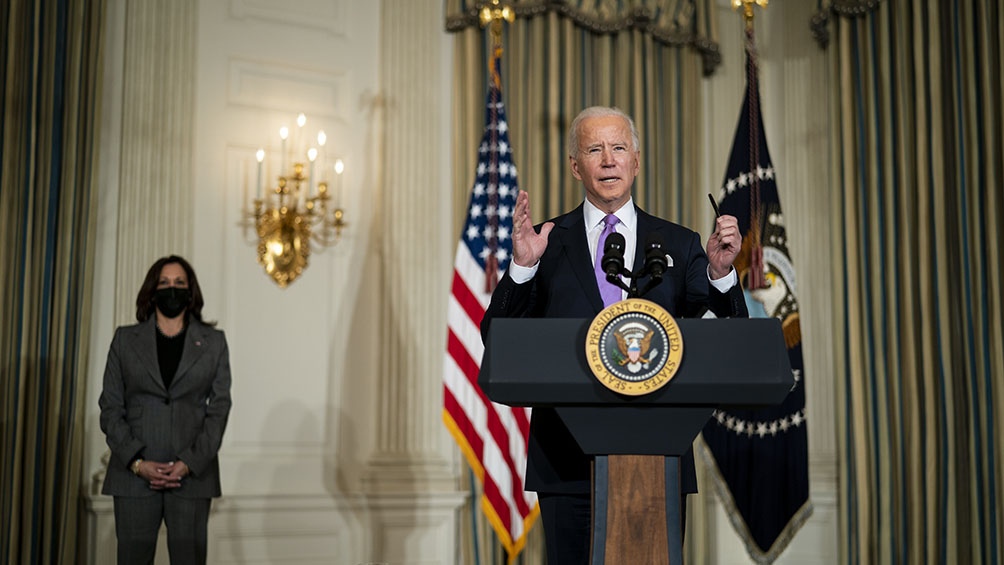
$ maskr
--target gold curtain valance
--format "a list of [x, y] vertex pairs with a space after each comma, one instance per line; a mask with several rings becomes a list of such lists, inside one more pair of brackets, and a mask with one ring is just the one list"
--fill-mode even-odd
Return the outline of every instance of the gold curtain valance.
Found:
[[[634, 30], [651, 35], [654, 39], [666, 45], [691, 47], [701, 55], [704, 76], [711, 75], [722, 62], [711, 16], [714, 0], [505, 0], [513, 9], [518, 18], [529, 18], [554, 13], [573, 22], [579, 27], [598, 34], [615, 34], [627, 30]], [[446, 31], [456, 32], [479, 25], [478, 15], [480, 8], [491, 3], [484, 0], [446, 0]]]
[[882, 0], [819, 0], [818, 7], [811, 19], [810, 26], [813, 36], [823, 49], [827, 48], [829, 41], [829, 35], [828, 24], [832, 13], [845, 17], [858, 17], [875, 10]]

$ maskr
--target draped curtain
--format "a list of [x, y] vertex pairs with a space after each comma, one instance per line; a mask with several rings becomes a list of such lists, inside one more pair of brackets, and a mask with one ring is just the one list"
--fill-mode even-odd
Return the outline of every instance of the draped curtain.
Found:
[[[570, 173], [565, 142], [568, 127], [578, 112], [591, 105], [617, 106], [633, 117], [640, 132], [641, 168], [633, 193], [636, 203], [648, 212], [688, 225], [697, 225], [707, 204], [706, 189], [699, 184], [703, 142], [701, 81], [720, 61], [712, 18], [713, 0], [509, 0], [518, 20], [503, 27], [502, 86], [514, 162], [519, 172], [519, 187], [529, 193], [534, 221], [540, 222], [574, 208], [584, 199], [581, 186]], [[478, 26], [477, 11], [485, 3], [474, 0], [446, 0], [446, 28], [455, 33], [453, 107], [454, 210], [465, 210], [474, 178], [478, 144], [483, 130], [491, 39], [488, 31]], [[493, 555], [491, 563], [504, 559], [486, 521], [476, 507], [469, 508], [468, 519], [479, 521], [477, 538], [467, 528], [461, 531], [465, 562], [474, 562], [475, 547], [482, 556]], [[522, 558], [526, 564], [543, 563], [542, 529], [535, 526], [530, 533]], [[455, 231], [459, 238], [463, 214], [457, 213]]]
[[7, 0], [0, 9], [3, 48], [0, 57], [0, 132], [0, 208], [5, 216], [0, 225], [0, 269], [4, 274], [0, 299], [0, 563], [74, 563], [79, 561], [80, 488], [82, 477], [83, 423], [94, 230], [95, 194], [92, 189], [99, 55], [103, 2], [99, 0]]
[[1002, 458], [1004, 376], [1004, 250], [1004, 150], [1001, 77], [1004, 72], [1004, 9], [997, 0], [946, 2], [939, 0], [837, 1], [822, 2], [812, 24], [822, 42], [830, 41], [837, 105], [833, 108], [835, 173], [832, 207], [839, 227], [833, 256], [836, 283], [834, 336], [839, 344], [839, 366], [840, 533], [842, 560], [848, 563], [999, 563], [1004, 561], [1004, 469]]
[[[568, 125], [580, 110], [591, 105], [614, 105], [633, 116], [641, 136], [642, 163], [633, 196], [645, 210], [680, 222], [696, 216], [706, 198], [698, 186], [701, 146], [701, 74], [712, 71], [719, 60], [704, 0], [564, 1], [510, 1], [519, 17], [516, 22], [503, 28], [502, 86], [520, 187], [529, 192], [535, 220], [542, 221], [575, 207], [584, 198], [581, 187], [570, 174], [565, 144]], [[480, 3], [473, 0], [447, 0], [447, 29], [455, 32], [454, 115], [455, 210], [465, 209], [473, 180], [477, 145], [483, 130], [490, 34], [478, 26], [475, 14]], [[458, 213], [457, 234], [463, 218]]]

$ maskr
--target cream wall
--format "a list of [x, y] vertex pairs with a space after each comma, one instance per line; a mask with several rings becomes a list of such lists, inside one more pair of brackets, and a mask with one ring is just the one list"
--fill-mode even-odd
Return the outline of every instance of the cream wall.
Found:
[[[206, 296], [205, 314], [226, 331], [231, 349], [234, 405], [222, 452], [224, 497], [215, 503], [210, 523], [211, 563], [458, 563], [458, 511], [466, 493], [458, 491], [461, 462], [440, 418], [446, 300], [455, 242], [449, 166], [451, 39], [444, 32], [441, 0], [147, 0], [108, 0], [102, 115], [97, 272], [87, 418], [87, 460], [83, 488], [89, 513], [89, 562], [110, 563], [115, 553], [110, 499], [95, 494], [106, 451], [96, 418], [100, 378], [114, 326], [132, 321], [132, 302], [146, 268], [158, 257], [176, 251], [192, 260]], [[807, 8], [792, 1], [772, 3], [762, 29], [764, 114], [790, 234], [815, 233], [813, 246], [792, 243], [795, 265], [799, 269], [808, 384], [815, 515], [785, 558], [791, 563], [835, 562], [835, 452], [828, 380], [828, 241], [825, 225], [823, 173], [827, 157], [825, 113], [803, 102], [824, 97], [825, 61], [808, 34]], [[329, 155], [346, 161], [344, 203], [349, 226], [338, 247], [314, 251], [304, 275], [287, 289], [278, 288], [255, 261], [255, 246], [241, 224], [247, 185], [253, 181], [255, 148], [277, 149], [277, 130], [301, 111], [327, 132]], [[741, 98], [742, 79], [738, 19], [723, 3], [720, 12], [724, 65], [705, 85], [708, 98], [706, 171], [709, 187], [720, 182]], [[722, 513], [713, 503], [706, 514], [713, 534], [705, 542], [716, 563], [747, 562]]]
[[[442, 3], [436, 0], [386, 2], [221, 0], [109, 0], [102, 114], [100, 217], [93, 358], [88, 389], [86, 488], [91, 530], [88, 560], [99, 564], [115, 560], [110, 498], [94, 495], [103, 467], [104, 441], [96, 420], [101, 373], [114, 326], [132, 321], [134, 297], [147, 267], [157, 257], [174, 252], [187, 256], [196, 268], [207, 301], [204, 315], [225, 330], [230, 344], [234, 404], [221, 453], [224, 497], [214, 504], [210, 525], [210, 563], [352, 563], [372, 561], [438, 563], [456, 562], [456, 509], [463, 499], [457, 488], [460, 461], [441, 422], [441, 361], [445, 338], [446, 295], [452, 262], [450, 224], [432, 221], [449, 198], [448, 146], [450, 43], [442, 28]], [[302, 111], [308, 116], [308, 130], [325, 129], [329, 157], [345, 161], [343, 201], [349, 226], [338, 247], [314, 249], [303, 277], [280, 290], [256, 263], [253, 234], [241, 225], [255, 177], [254, 151], [261, 145], [270, 153], [279, 149], [278, 129]]]

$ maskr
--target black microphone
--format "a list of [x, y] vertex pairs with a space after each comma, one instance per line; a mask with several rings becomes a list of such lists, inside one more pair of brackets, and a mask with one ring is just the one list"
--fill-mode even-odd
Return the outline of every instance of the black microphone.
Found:
[[620, 275], [624, 268], [625, 239], [623, 235], [616, 232], [608, 234], [604, 247], [604, 253], [601, 260], [601, 267], [608, 276], [616, 277]]
[[668, 263], [664, 246], [663, 240], [657, 232], [651, 232], [646, 236], [645, 247], [645, 272], [655, 279], [661, 279], [663, 275], [668, 268]]

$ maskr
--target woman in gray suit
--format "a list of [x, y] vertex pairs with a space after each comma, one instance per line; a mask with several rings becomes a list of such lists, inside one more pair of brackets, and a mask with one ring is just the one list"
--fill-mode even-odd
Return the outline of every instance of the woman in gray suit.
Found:
[[207, 525], [211, 499], [221, 495], [218, 456], [231, 405], [231, 377], [227, 342], [223, 333], [202, 320], [203, 297], [193, 269], [185, 259], [174, 255], [157, 260], [150, 268], [138, 294], [136, 316], [139, 324], [117, 328], [109, 351], [100, 399], [100, 423], [112, 455], [101, 492], [113, 496], [119, 564], [153, 563], [160, 523], [166, 524], [171, 563], [205, 563], [207, 554]]

